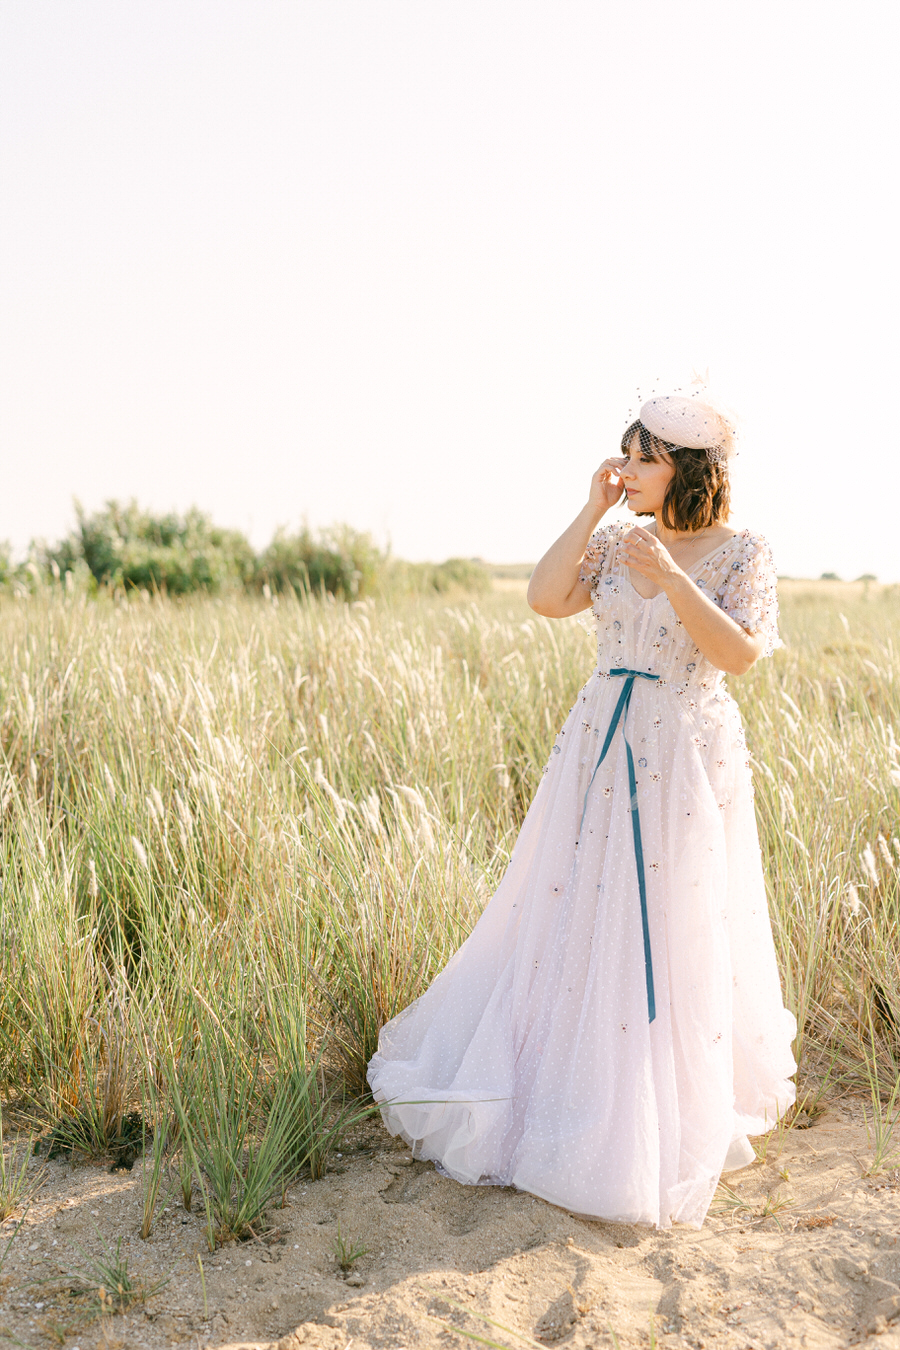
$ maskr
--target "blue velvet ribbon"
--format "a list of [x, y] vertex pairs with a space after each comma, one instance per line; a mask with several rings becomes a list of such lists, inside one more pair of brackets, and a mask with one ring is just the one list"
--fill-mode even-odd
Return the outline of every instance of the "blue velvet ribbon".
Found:
[[633, 840], [640, 900], [649, 1022], [653, 1023], [656, 1013], [646, 893], [646, 885], [635, 770], [632, 749], [624, 730], [625, 722], [636, 677], [656, 681], [660, 676], [644, 671], [631, 670], [624, 668], [613, 668], [608, 672], [611, 677], [622, 677], [625, 682], [615, 707], [603, 745], [586, 790], [579, 834], [580, 838], [583, 829], [590, 790], [597, 772], [608, 752], [617, 728], [621, 721], [627, 756]]

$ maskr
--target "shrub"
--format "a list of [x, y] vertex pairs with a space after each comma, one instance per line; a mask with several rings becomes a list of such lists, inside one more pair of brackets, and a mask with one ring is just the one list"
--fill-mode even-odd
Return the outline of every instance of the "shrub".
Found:
[[431, 584], [434, 590], [441, 593], [454, 588], [464, 589], [468, 591], [482, 593], [490, 589], [491, 585], [490, 573], [479, 559], [452, 558], [442, 563], [434, 566]]
[[314, 533], [306, 524], [296, 534], [280, 529], [259, 558], [242, 532], [217, 527], [195, 507], [182, 516], [172, 513], [156, 516], [131, 501], [124, 505], [112, 500], [90, 515], [76, 502], [77, 527], [55, 546], [33, 543], [28, 567], [13, 568], [7, 547], [0, 543], [0, 587], [16, 585], [34, 589], [34, 583], [58, 581], [78, 590], [104, 588], [157, 591], [177, 597], [195, 592], [215, 593], [230, 589], [316, 595], [326, 592], [349, 601], [374, 592], [399, 596], [444, 594], [453, 591], [481, 594], [491, 589], [489, 570], [477, 559], [452, 558], [442, 563], [411, 563], [389, 559], [368, 534], [340, 524]]
[[455, 590], [478, 594], [482, 594], [491, 589], [491, 576], [486, 566], [478, 559], [451, 558], [441, 564], [427, 563], [410, 563], [395, 559], [386, 566], [379, 581], [379, 589], [382, 593], [394, 595], [416, 595], [443, 594]]
[[11, 546], [8, 541], [0, 541], [0, 588], [7, 588], [16, 578], [20, 571], [13, 563]]
[[368, 534], [356, 531], [348, 526], [334, 526], [315, 535], [305, 525], [298, 533], [291, 535], [280, 529], [258, 561], [256, 574], [258, 586], [268, 585], [272, 591], [285, 592], [292, 590], [297, 594], [318, 593], [324, 590], [347, 599], [355, 598], [370, 590], [384, 562], [384, 556]]
[[40, 551], [39, 558], [45, 570], [55, 574], [76, 573], [80, 564], [85, 564], [97, 585], [165, 591], [176, 596], [199, 590], [214, 592], [233, 586], [247, 585], [254, 573], [255, 557], [249, 541], [238, 531], [222, 529], [213, 525], [209, 517], [193, 507], [183, 517], [172, 513], [157, 517], [140, 509], [134, 501], [124, 505], [110, 500], [101, 510], [89, 515], [76, 503], [77, 527], [57, 547]]

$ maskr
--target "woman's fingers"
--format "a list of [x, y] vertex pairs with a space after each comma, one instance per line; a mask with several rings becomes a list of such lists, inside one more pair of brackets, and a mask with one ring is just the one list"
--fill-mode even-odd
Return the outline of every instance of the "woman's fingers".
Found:
[[635, 525], [628, 533], [625, 537], [626, 541], [639, 540], [645, 542], [659, 542], [656, 537], [643, 527]]
[[659, 571], [664, 550], [658, 539], [643, 527], [636, 526], [623, 538], [623, 552], [626, 565], [640, 571], [646, 571], [648, 575]]
[[612, 459], [607, 459], [602, 463], [595, 476], [602, 481], [608, 482], [613, 478], [619, 478], [623, 461]]
[[621, 497], [623, 491], [620, 475], [620, 470], [624, 461], [610, 458], [604, 461], [593, 476], [591, 491], [593, 496], [602, 509], [615, 505]]

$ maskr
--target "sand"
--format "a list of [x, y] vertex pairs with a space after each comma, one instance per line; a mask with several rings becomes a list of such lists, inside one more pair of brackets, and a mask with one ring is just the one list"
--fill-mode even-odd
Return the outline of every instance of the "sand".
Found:
[[[356, 1350], [498, 1345], [714, 1347], [840, 1347], [866, 1342], [883, 1350], [900, 1350], [900, 1171], [865, 1176], [872, 1154], [861, 1105], [848, 1100], [830, 1105], [812, 1127], [772, 1133], [764, 1159], [725, 1178], [728, 1188], [700, 1231], [679, 1228], [663, 1231], [584, 1220], [513, 1189], [458, 1186], [412, 1158], [374, 1122], [354, 1132], [324, 1179], [292, 1187], [285, 1207], [272, 1210], [269, 1239], [207, 1251], [200, 1216], [180, 1208], [175, 1184], [150, 1240], [139, 1238], [142, 1161], [130, 1172], [110, 1172], [107, 1166], [54, 1160], [10, 1250], [0, 1277], [0, 1334], [7, 1344], [84, 1350], [181, 1346], [236, 1350]], [[85, 1295], [72, 1296], [70, 1273], [120, 1238], [131, 1276], [149, 1286], [168, 1275], [168, 1284], [127, 1314], [95, 1316]], [[369, 1248], [345, 1275], [331, 1253], [339, 1225], [344, 1239]], [[15, 1215], [0, 1228], [0, 1253], [18, 1221]]]

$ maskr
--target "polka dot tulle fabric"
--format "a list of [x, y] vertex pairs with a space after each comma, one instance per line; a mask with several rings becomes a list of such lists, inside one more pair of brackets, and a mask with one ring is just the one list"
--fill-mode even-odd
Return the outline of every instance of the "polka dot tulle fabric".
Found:
[[[749, 757], [737, 708], [721, 675], [695, 647], [663, 593], [646, 600], [637, 593], [618, 554], [627, 523], [600, 528], [586, 551], [581, 583], [590, 589], [599, 660], [553, 745], [505, 876], [471, 935], [424, 995], [384, 1028], [368, 1076], [388, 1129], [458, 1182], [514, 1185], [580, 1214], [649, 1225], [702, 1224], [721, 1171], [753, 1160], [747, 1136], [766, 1132], [793, 1101], [792, 1016], [782, 1005], [754, 817]], [[762, 538], [744, 530], [689, 571], [696, 585], [749, 632], [765, 634], [767, 653], [778, 645], [775, 576], [770, 550]], [[642, 871], [655, 1003], [652, 1022], [625, 736], [632, 748], [642, 847]], [[624, 681], [609, 672], [624, 668], [658, 677], [635, 679], [626, 718], [592, 778]]]

